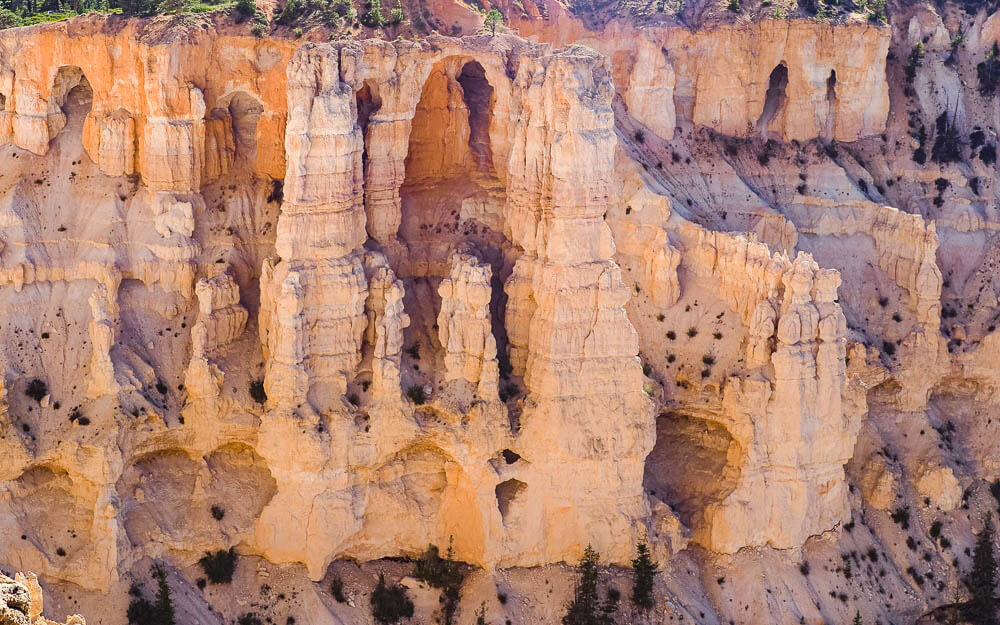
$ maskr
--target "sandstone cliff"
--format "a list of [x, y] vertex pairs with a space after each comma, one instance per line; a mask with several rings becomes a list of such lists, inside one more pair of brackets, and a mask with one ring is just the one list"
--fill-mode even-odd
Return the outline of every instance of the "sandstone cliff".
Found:
[[[895, 10], [891, 26], [774, 19], [695, 30], [675, 23], [640, 27], [621, 19], [596, 31], [559, 4], [543, 2], [509, 19], [524, 35], [312, 41], [252, 37], [236, 25], [205, 17], [198, 27], [96, 16], [0, 33], [0, 373], [0, 564], [37, 572], [62, 611], [81, 602], [89, 618], [123, 619], [125, 591], [162, 565], [184, 616], [205, 623], [237, 619], [250, 604], [270, 618], [359, 623], [379, 569], [404, 577], [399, 559], [450, 543], [453, 557], [480, 569], [467, 583], [463, 620], [483, 601], [496, 622], [556, 622], [573, 580], [560, 568], [592, 545], [610, 565], [629, 565], [638, 542], [648, 540], [661, 564], [655, 619], [797, 623], [853, 618], [900, 622], [960, 595], [967, 554], [1000, 468], [990, 443], [999, 382], [994, 101], [967, 87], [1000, 30], [996, 17], [936, 13], [924, 5]], [[197, 585], [201, 556], [231, 547], [240, 555], [232, 597]], [[917, 40], [928, 50], [912, 82], [903, 63]], [[352, 584], [350, 602], [329, 601], [331, 579]], [[957, 157], [942, 158], [939, 143], [960, 134]], [[253, 600], [257, 593], [302, 597], [299, 603]], [[428, 593], [417, 617], [433, 618], [437, 598]], [[466, 6], [445, 9], [474, 22]], [[509, 606], [496, 593], [524, 595]], [[951, 46], [960, 24], [966, 43]]]

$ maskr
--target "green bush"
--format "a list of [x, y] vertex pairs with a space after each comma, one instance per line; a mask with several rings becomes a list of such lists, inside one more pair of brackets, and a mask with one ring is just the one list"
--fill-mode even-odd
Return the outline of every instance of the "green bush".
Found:
[[213, 553], [208, 553], [198, 561], [209, 581], [213, 584], [222, 584], [231, 582], [236, 566], [238, 555], [235, 550], [232, 546], [229, 550], [220, 550]]
[[905, 74], [907, 83], [912, 83], [916, 75], [916, 71], [922, 64], [925, 52], [924, 47], [922, 42], [919, 42], [914, 45], [908, 57], [905, 69]]
[[370, 0], [369, 8], [360, 20], [363, 25], [370, 28], [381, 28], [385, 23], [385, 19], [382, 13], [381, 0]]
[[[255, 14], [257, 10], [256, 4], [256, 0], [236, 0], [235, 7], [237, 14], [237, 19], [241, 22]], [[261, 391], [263, 390], [263, 386], [261, 383]]]
[[494, 8], [487, 12], [484, 18], [484, 27], [491, 31], [491, 36], [495, 35], [497, 26], [503, 26], [503, 14], [498, 10]]
[[382, 625], [392, 625], [404, 619], [412, 618], [414, 611], [414, 605], [407, 595], [405, 589], [397, 583], [389, 587], [385, 582], [384, 574], [380, 573], [378, 582], [370, 597], [370, 601], [372, 608], [372, 614], [376, 622]]
[[396, 26], [402, 24], [405, 20], [405, 15], [401, 0], [397, 0], [397, 4], [390, 12], [390, 16], [388, 22], [389, 25]]
[[343, 582], [340, 577], [336, 577], [332, 580], [331, 587], [331, 592], [333, 596], [338, 603], [346, 603], [346, 598], [343, 592]]
[[302, 13], [304, 6], [297, 0], [287, 0], [280, 14], [275, 20], [276, 23], [280, 25], [289, 25]]
[[16, 13], [5, 8], [0, 8], [0, 30], [20, 26], [22, 25], [22, 20]]
[[407, 397], [417, 405], [423, 405], [426, 401], [426, 396], [422, 385], [413, 385], [407, 391]]
[[453, 549], [450, 543], [445, 558], [441, 557], [437, 546], [431, 544], [415, 565], [413, 575], [418, 579], [425, 581], [431, 586], [442, 590], [441, 600], [444, 619], [444, 625], [451, 625], [454, 620], [460, 598], [460, 590], [464, 577], [462, 564], [453, 560]]

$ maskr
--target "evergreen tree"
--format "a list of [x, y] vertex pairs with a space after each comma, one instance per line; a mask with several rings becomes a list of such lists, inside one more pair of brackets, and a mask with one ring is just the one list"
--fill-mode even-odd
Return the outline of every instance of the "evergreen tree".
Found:
[[495, 8], [487, 12], [484, 19], [484, 26], [491, 31], [491, 36], [495, 35], [497, 26], [503, 24], [503, 16], [501, 12]]
[[654, 598], [653, 587], [655, 575], [659, 566], [653, 561], [647, 544], [643, 541], [638, 544], [637, 549], [638, 555], [632, 562], [634, 574], [632, 600], [634, 604], [643, 611], [649, 611], [654, 605]]
[[175, 616], [174, 609], [171, 597], [171, 591], [167, 580], [165, 570], [161, 567], [157, 566], [153, 571], [153, 575], [157, 579], [158, 587], [155, 604], [155, 621], [152, 625], [175, 625]]
[[995, 533], [991, 515], [987, 514], [982, 531], [978, 534], [973, 559], [973, 568], [965, 581], [971, 592], [971, 598], [965, 607], [965, 618], [975, 625], [998, 625], [996, 613], [997, 607], [994, 593], [997, 581], [997, 565], [993, 545]]
[[860, 611], [857, 611], [853, 621], [851, 625], [863, 625], [860, 613]]
[[480, 607], [476, 612], [476, 625], [488, 625], [485, 616], [485, 602], [482, 602]]
[[602, 603], [599, 596], [598, 586], [599, 578], [599, 554], [588, 545], [578, 568], [579, 576], [574, 591], [574, 595], [567, 607], [567, 611], [562, 620], [563, 625], [611, 625], [613, 621], [613, 615], [617, 607], [617, 599], [613, 593], [609, 593], [608, 599]]

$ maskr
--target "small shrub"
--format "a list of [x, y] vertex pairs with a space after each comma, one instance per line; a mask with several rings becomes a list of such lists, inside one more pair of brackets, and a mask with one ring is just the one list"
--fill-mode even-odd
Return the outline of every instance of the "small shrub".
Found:
[[198, 561], [210, 583], [215, 584], [231, 583], [233, 575], [235, 571], [238, 555], [232, 546], [228, 551], [224, 550], [220, 550], [213, 553], [208, 553]]
[[225, 510], [221, 506], [215, 505], [211, 505], [211, 513], [214, 519], [220, 521], [224, 518], [225, 514]]
[[992, 143], [984, 146], [979, 153], [979, 157], [982, 162], [987, 165], [993, 165], [996, 161], [996, 146]]
[[267, 395], [264, 387], [263, 380], [256, 380], [250, 383], [249, 392], [254, 401], [259, 404], [264, 404], [267, 400]]
[[507, 601], [508, 598], [506, 593], [502, 592], [498, 592], [497, 596], [498, 602], [502, 605], [506, 605]]
[[16, 13], [6, 8], [0, 8], [0, 30], [21, 26], [23, 22], [20, 16]]
[[698, 335], [698, 330], [694, 327], [692, 327], [687, 330], [687, 336], [691, 338], [693, 338]]
[[390, 586], [386, 585], [384, 575], [380, 573], [378, 582], [370, 597], [370, 601], [372, 608], [372, 614], [376, 622], [382, 625], [392, 625], [404, 619], [412, 618], [414, 611], [414, 605], [407, 595], [405, 589], [397, 584]]
[[739, 0], [728, 0], [727, 5], [727, 9], [732, 12], [737, 13], [741, 13], [741, 8]]
[[891, 513], [891, 519], [900, 526], [903, 530], [907, 530], [909, 528], [910, 512], [908, 507], [900, 507]]
[[426, 397], [424, 389], [422, 385], [416, 385], [409, 387], [406, 393], [408, 398], [416, 405], [423, 405], [426, 401]]
[[936, 120], [936, 132], [935, 141], [931, 153], [932, 160], [938, 163], [945, 163], [958, 162], [962, 160], [960, 149], [960, 141], [954, 119], [949, 119], [947, 112], [942, 112]]
[[640, 144], [644, 144], [645, 136], [643, 130], [637, 129], [634, 133], [634, 138], [636, 142]]
[[932, 524], [929, 529], [929, 535], [933, 538], [939, 538], [943, 524], [940, 520], [935, 520]]
[[331, 585], [331, 591], [332, 595], [338, 603], [346, 603], [346, 598], [343, 592], [343, 583], [342, 579], [338, 576], [333, 579]]
[[49, 393], [45, 382], [37, 378], [30, 381], [24, 393], [29, 397], [40, 403], [44, 397]]
[[979, 82], [979, 90], [981, 95], [986, 96], [992, 96], [996, 91], [997, 86], [1000, 81], [1000, 46], [995, 41], [992, 47], [987, 53], [984, 61], [977, 65], [977, 74]]
[[441, 557], [438, 548], [433, 545], [429, 545], [427, 550], [415, 565], [413, 575], [417, 578], [427, 582], [430, 586], [443, 590], [440, 599], [442, 605], [443, 625], [452, 625], [456, 614], [460, 598], [460, 589], [465, 576], [461, 564], [452, 559], [453, 550], [450, 544], [444, 559]]
[[360, 19], [361, 23], [367, 27], [372, 28], [381, 28], [385, 23], [385, 19], [382, 13], [381, 0], [370, 0], [369, 9]]
[[237, 19], [241, 22], [255, 14], [257, 10], [256, 4], [256, 0], [236, 0], [235, 7], [238, 16]]
[[799, 570], [802, 575], [808, 577], [810, 573], [810, 566], [808, 561], [803, 561], [799, 566]]
[[906, 82], [911, 83], [914, 81], [917, 69], [922, 65], [925, 52], [924, 47], [922, 42], [919, 42], [914, 45], [908, 57], [905, 69]]
[[261, 619], [256, 613], [252, 612], [248, 612], [241, 615], [237, 618], [237, 625], [264, 625]]

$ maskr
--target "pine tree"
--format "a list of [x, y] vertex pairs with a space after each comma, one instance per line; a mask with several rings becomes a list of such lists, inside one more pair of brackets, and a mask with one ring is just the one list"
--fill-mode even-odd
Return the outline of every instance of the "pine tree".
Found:
[[158, 583], [158, 587], [155, 604], [155, 623], [151, 625], [175, 625], [175, 616], [174, 609], [171, 597], [171, 592], [164, 569], [158, 566], [153, 570], [153, 574], [156, 578]]
[[608, 598], [603, 604], [600, 599], [598, 590], [599, 574], [599, 554], [588, 544], [578, 568], [579, 576], [574, 591], [574, 595], [567, 607], [567, 611], [562, 620], [563, 625], [609, 625], [613, 623], [613, 615], [617, 607], [617, 598], [610, 592]]
[[653, 590], [654, 578], [659, 566], [652, 559], [647, 545], [644, 540], [638, 544], [637, 549], [638, 555], [632, 562], [634, 574], [632, 600], [635, 605], [643, 611], [649, 611], [654, 605], [654, 594]]
[[488, 625], [485, 617], [485, 602], [482, 602], [480, 607], [476, 612], [476, 625]]
[[852, 625], [863, 625], [860, 613], [860, 611], [857, 611], [853, 621]]
[[487, 12], [484, 19], [484, 26], [491, 31], [491, 36], [495, 35], [497, 26], [503, 24], [503, 16], [501, 12], [495, 8]]
[[993, 545], [995, 533], [991, 515], [987, 513], [983, 529], [978, 535], [973, 558], [973, 568], [965, 581], [971, 592], [971, 598], [965, 607], [965, 618], [975, 625], [998, 625], [996, 613], [997, 607], [994, 593], [997, 581], [997, 565]]

